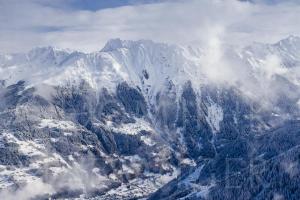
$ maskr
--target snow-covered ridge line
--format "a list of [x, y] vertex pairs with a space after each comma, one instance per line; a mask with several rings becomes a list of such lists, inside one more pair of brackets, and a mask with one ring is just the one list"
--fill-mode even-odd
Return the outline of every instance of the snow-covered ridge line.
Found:
[[[236, 78], [240, 74], [235, 74], [237, 69], [242, 69], [247, 73], [254, 70], [253, 74], [258, 70], [269, 76], [274, 74], [272, 67], [274, 63], [286, 67], [294, 67], [300, 65], [300, 38], [295, 36], [291, 36], [274, 44], [264, 44], [256, 43], [243, 49], [239, 52], [233, 47], [212, 47], [187, 47], [170, 44], [161, 43], [157, 43], [150, 40], [141, 40], [135, 41], [116, 39], [109, 40], [102, 50], [90, 53], [59, 49], [54, 47], [41, 47], [35, 48], [27, 53], [0, 55], [0, 69], [1, 79], [6, 81], [6, 85], [15, 83], [20, 80], [25, 80], [29, 86], [34, 86], [43, 84], [50, 85], [63, 85], [67, 83], [78, 83], [84, 80], [93, 88], [97, 90], [104, 87], [113, 90], [118, 83], [125, 81], [135, 86], [139, 86], [147, 94], [153, 95], [164, 88], [166, 84], [171, 83], [175, 85], [177, 90], [187, 81], [191, 81], [194, 87], [200, 86], [203, 82], [207, 83], [211, 78], [216, 79], [220, 76], [231, 81], [235, 75], [234, 81], [244, 81], [245, 77]], [[270, 62], [271, 67], [264, 69], [262, 66], [267, 64]], [[276, 68], [275, 74], [286, 72]], [[230, 66], [235, 65], [237, 67], [227, 70], [226, 67]], [[292, 79], [297, 80], [294, 74]]]
[[13, 54], [0, 56], [0, 73], [3, 75], [2, 78], [8, 84], [12, 84], [20, 80], [24, 80], [33, 85], [45, 84], [52, 85], [59, 85], [68, 82], [75, 83], [84, 80], [89, 83], [92, 87], [97, 88], [100, 84], [100, 87], [106, 87], [110, 88], [120, 82], [125, 81], [140, 86], [144, 83], [146, 87], [156, 84], [160, 86], [165, 82], [167, 78], [176, 77], [180, 80], [179, 74], [186, 71], [186, 74], [193, 74], [183, 68], [183, 66], [190, 67], [193, 63], [189, 61], [184, 48], [175, 45], [171, 45], [160, 43], [156, 43], [149, 40], [131, 41], [123, 41], [119, 39], [115, 39], [109, 41], [101, 51], [91, 53], [73, 52], [57, 49], [50, 47], [36, 48], [24, 54]]

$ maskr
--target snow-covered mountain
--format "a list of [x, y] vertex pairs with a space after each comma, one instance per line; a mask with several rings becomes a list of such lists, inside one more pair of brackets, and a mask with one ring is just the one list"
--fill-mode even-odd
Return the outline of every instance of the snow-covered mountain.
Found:
[[[281, 167], [280, 158], [285, 156], [293, 163], [297, 162], [299, 139], [298, 129], [300, 89], [300, 37], [291, 36], [274, 44], [264, 44], [256, 43], [241, 49], [220, 45], [193, 47], [186, 47], [153, 42], [148, 40], [133, 41], [111, 40], [98, 52], [89, 53], [45, 47], [35, 48], [27, 53], [0, 55], [0, 149], [0, 197], [4, 199], [58, 198], [117, 199], [148, 198], [153, 199], [221, 199], [238, 199], [242, 193], [245, 199], [260, 199], [271, 198], [276, 189], [279, 195], [290, 195], [292, 185], [279, 185], [271, 189], [262, 184], [257, 192], [249, 193], [246, 186], [253, 175], [248, 172], [250, 167], [278, 167], [278, 174], [285, 175], [290, 166]], [[245, 175], [237, 194], [227, 190], [223, 183], [230, 176], [236, 182], [238, 174]], [[299, 181], [298, 164], [293, 176], [285, 177], [288, 181]], [[276, 183], [279, 179], [263, 180], [271, 185]], [[294, 192], [296, 197], [299, 192], [297, 188]], [[228, 164], [227, 159], [232, 159], [232, 163]]]

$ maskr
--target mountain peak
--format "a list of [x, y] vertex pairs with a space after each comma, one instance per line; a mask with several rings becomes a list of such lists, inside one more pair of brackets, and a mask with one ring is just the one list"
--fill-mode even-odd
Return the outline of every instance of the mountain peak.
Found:
[[289, 35], [286, 39], [290, 41], [296, 41], [300, 40], [300, 37], [298, 36], [293, 35]]
[[28, 52], [27, 56], [29, 60], [40, 64], [42, 63], [51, 65], [55, 65], [61, 62], [70, 55], [73, 51], [69, 49], [63, 49], [51, 46], [48, 46], [44, 47], [38, 47], [34, 48]]
[[289, 35], [287, 38], [283, 39], [276, 43], [278, 45], [293, 45], [297, 44], [297, 45], [299, 44], [300, 46], [300, 37], [298, 36], [293, 35]]
[[39, 46], [41, 47], [36, 47], [30, 50], [29, 53], [29, 54], [44, 53], [56, 53], [54, 52], [66, 53], [70, 54], [70, 53], [74, 52], [74, 51], [68, 48], [66, 48], [66, 49], [53, 46]]
[[101, 51], [110, 51], [120, 48], [124, 47], [123, 46], [123, 41], [119, 38], [114, 38], [116, 39], [112, 39], [108, 40], [108, 41], [105, 45]]
[[152, 49], [155, 47], [171, 47], [175, 48], [177, 46], [163, 43], [155, 42], [151, 40], [147, 40], [143, 39], [134, 41], [132, 40], [122, 40], [119, 38], [115, 38], [117, 39], [110, 39], [105, 45], [101, 51], [105, 52], [108, 51], [113, 51], [122, 48], [132, 49], [133, 48], [137, 48], [141, 46], [144, 46], [150, 49]]

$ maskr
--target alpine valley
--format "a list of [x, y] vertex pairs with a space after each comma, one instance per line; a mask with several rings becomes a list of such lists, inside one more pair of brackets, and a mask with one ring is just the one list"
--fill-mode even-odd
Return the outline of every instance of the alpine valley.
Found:
[[88, 199], [111, 200], [116, 199], [183, 200], [204, 199], [215, 200], [254, 199], [258, 200], [273, 199], [300, 199], [300, 37], [290, 36], [273, 44], [254, 43], [244, 47], [228, 46], [215, 41], [203, 46], [180, 46], [155, 42], [148, 40], [130, 41], [117, 39], [109, 40], [102, 50], [90, 53], [59, 49], [52, 47], [39, 47], [25, 53], [7, 54], [0, 55], [0, 199]]

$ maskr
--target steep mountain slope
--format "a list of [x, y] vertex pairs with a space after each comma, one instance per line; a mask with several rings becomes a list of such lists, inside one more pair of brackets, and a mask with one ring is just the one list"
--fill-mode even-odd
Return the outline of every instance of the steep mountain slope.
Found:
[[[69, 50], [61, 50], [50, 47], [37, 48], [25, 54], [0, 55], [0, 72], [1, 76], [0, 97], [0, 134], [0, 166], [0, 196], [5, 199], [24, 198], [72, 198], [125, 199], [148, 197], [151, 193], [150, 199], [208, 198], [217, 199], [222, 196], [230, 198], [236, 193], [223, 192], [222, 184], [229, 174], [235, 182], [237, 174], [245, 174], [243, 182], [245, 186], [252, 175], [247, 171], [254, 161], [258, 169], [262, 166], [272, 167], [277, 166], [282, 155], [286, 155], [294, 162], [298, 161], [293, 152], [298, 152], [297, 148], [299, 135], [297, 131], [299, 112], [299, 61], [300, 37], [290, 37], [272, 45], [257, 44], [238, 50], [233, 47], [221, 47], [211, 49], [187, 47], [156, 43], [147, 40], [135, 41], [110, 40], [101, 51], [88, 54]], [[275, 191], [266, 189], [260, 198], [264, 198]], [[289, 186], [281, 186], [282, 191], [289, 192]], [[272, 185], [278, 179], [267, 179]], [[244, 188], [239, 188], [240, 193], [246, 192]], [[231, 159], [232, 163], [228, 164], [226, 159]], [[219, 56], [212, 58], [217, 51]], [[284, 139], [289, 134], [289, 140]], [[209, 190], [215, 191], [210, 195]]]

